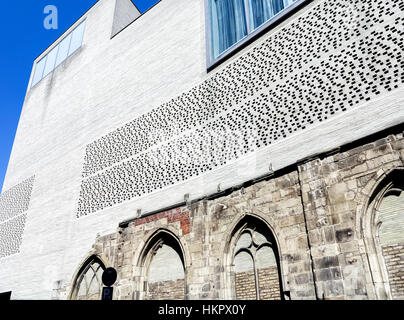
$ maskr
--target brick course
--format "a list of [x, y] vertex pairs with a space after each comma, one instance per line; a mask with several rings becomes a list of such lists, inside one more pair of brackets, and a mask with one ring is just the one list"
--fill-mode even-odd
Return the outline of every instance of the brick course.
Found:
[[393, 299], [400, 300], [404, 300], [404, 243], [399, 243], [394, 245], [390, 245], [382, 247], [384, 257], [389, 277], [389, 282], [392, 295]]
[[281, 294], [280, 290], [279, 281], [278, 271], [277, 267], [272, 267], [268, 268], [260, 269], [258, 271], [259, 291], [261, 300], [281, 300]]
[[256, 292], [255, 279], [254, 272], [255, 271], [251, 270], [250, 271], [240, 272], [235, 274], [236, 299], [241, 300], [255, 300], [256, 298]]
[[175, 208], [177, 209], [170, 210], [163, 212], [147, 217], [139, 219], [134, 222], [134, 225], [137, 226], [148, 223], [157, 221], [158, 220], [165, 218], [167, 218], [168, 223], [180, 222], [181, 229], [183, 235], [188, 234], [190, 231], [190, 221], [189, 212], [186, 211], [184, 212], [181, 211], [181, 208]]

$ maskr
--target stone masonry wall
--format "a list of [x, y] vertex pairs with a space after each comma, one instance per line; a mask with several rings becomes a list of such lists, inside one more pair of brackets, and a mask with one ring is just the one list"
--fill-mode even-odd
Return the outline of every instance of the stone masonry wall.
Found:
[[393, 299], [400, 300], [404, 300], [404, 243], [400, 243], [398, 244], [385, 246], [382, 248], [386, 266], [388, 272], [389, 278], [390, 287]]
[[153, 283], [149, 283], [149, 289], [147, 297], [150, 300], [184, 300], [185, 295], [184, 292], [184, 279], [179, 279], [174, 281], [166, 281]]
[[[239, 225], [246, 221], [264, 221], [273, 233], [279, 250], [281, 274], [280, 283], [283, 291], [289, 292], [291, 299], [374, 299], [376, 295], [370, 274], [371, 266], [369, 265], [362, 227], [363, 213], [374, 191], [376, 183], [392, 170], [404, 166], [404, 138], [401, 132], [343, 148], [307, 161], [287, 171], [216, 198], [198, 201], [181, 207], [148, 217], [140, 217], [111, 235], [97, 238], [92, 253], [105, 257], [118, 271], [116, 299], [147, 299], [147, 289], [143, 286], [147, 279], [145, 268], [141, 261], [148, 243], [162, 232], [167, 232], [178, 241], [183, 251], [184, 266], [186, 271], [185, 299], [223, 299], [250, 298], [246, 290], [237, 290], [238, 285], [245, 282], [243, 276], [232, 277], [233, 239]], [[395, 266], [402, 260], [403, 248], [399, 246], [385, 249], [386, 262], [390, 275], [394, 274]], [[402, 276], [389, 276], [394, 298], [402, 293]], [[264, 297], [280, 298], [268, 290], [271, 286], [264, 281], [262, 292]]]
[[[231, 248], [228, 243], [233, 239], [232, 235], [238, 223], [248, 216], [261, 221], [266, 221], [273, 229], [279, 243], [283, 276], [283, 289], [289, 291], [294, 299], [315, 299], [313, 281], [310, 268], [310, 256], [305, 229], [303, 212], [299, 195], [298, 175], [296, 171], [267, 181], [263, 181], [214, 200], [204, 200], [148, 217], [136, 219], [125, 228], [119, 229], [116, 234], [97, 238], [93, 252], [110, 260], [112, 266], [118, 270], [116, 299], [147, 299], [147, 291], [144, 284], [147, 279], [145, 266], [141, 264], [142, 251], [153, 236], [161, 230], [166, 230], [179, 239], [184, 252], [184, 261], [186, 272], [185, 299], [236, 299], [236, 292], [234, 282], [229, 276], [233, 259]], [[262, 290], [265, 296], [269, 295], [268, 288]]]
[[302, 196], [307, 222], [318, 296], [325, 299], [364, 299], [375, 298], [372, 280], [370, 276], [363, 236], [361, 232], [362, 211], [372, 193], [371, 187], [377, 179], [384, 176], [389, 170], [403, 166], [404, 140], [402, 134], [388, 136], [323, 158], [318, 158], [307, 162], [299, 167], [300, 177], [302, 185]]

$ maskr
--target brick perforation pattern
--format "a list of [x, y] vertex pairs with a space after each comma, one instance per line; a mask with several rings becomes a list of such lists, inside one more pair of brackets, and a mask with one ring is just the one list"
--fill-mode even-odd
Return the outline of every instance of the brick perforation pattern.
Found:
[[12, 218], [18, 215], [23, 213], [28, 210], [29, 203], [34, 180], [34, 177], [32, 177], [6, 191], [0, 195], [0, 223]]
[[404, 29], [403, 6], [400, 0], [384, 1], [379, 0], [329, 1], [322, 2], [262, 42], [199, 85], [87, 146], [84, 162], [83, 177], [78, 205], [77, 217], [81, 217], [203, 174], [224, 165], [260, 148], [268, 146], [295, 133], [355, 107], [384, 93], [397, 89], [404, 81]]
[[9, 256], [19, 253], [26, 221], [27, 217], [27, 211], [29, 207], [33, 185], [35, 177], [34, 176], [7, 190], [0, 197], [0, 259]]

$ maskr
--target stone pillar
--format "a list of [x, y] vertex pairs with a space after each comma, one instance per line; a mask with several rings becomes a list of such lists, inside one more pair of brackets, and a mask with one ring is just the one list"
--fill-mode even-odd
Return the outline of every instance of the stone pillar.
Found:
[[[333, 155], [322, 159], [315, 159], [303, 164], [298, 167], [302, 190], [302, 197], [307, 224], [308, 234], [311, 249], [317, 294], [319, 299], [345, 299], [349, 298], [362, 299], [367, 298], [366, 285], [362, 258], [359, 248], [360, 237], [355, 232], [356, 204], [354, 200], [357, 190], [356, 180], [344, 179], [339, 170], [339, 165], [335, 160]], [[347, 161], [359, 161], [353, 158]]]

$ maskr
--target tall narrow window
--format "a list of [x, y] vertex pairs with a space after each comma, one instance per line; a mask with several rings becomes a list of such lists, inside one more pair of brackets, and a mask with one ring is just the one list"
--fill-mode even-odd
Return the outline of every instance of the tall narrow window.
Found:
[[251, 22], [252, 30], [254, 30], [283, 10], [286, 6], [287, 7], [295, 1], [293, 0], [249, 0], [249, 17]]
[[45, 66], [46, 60], [46, 56], [43, 58], [36, 64], [33, 78], [32, 82], [32, 86], [36, 85], [42, 78]]
[[63, 61], [67, 58], [70, 44], [72, 36], [71, 37], [71, 34], [69, 35], [63, 39], [59, 45], [59, 49], [55, 67], [59, 66]]
[[77, 300], [100, 300], [103, 286], [102, 281], [102, 274], [105, 269], [105, 267], [99, 259], [94, 257], [86, 264], [80, 272], [75, 284], [72, 299]]
[[43, 77], [47, 76], [48, 74], [54, 70], [56, 60], [59, 46], [57, 46], [50, 51], [47, 56], [46, 63], [43, 75]]
[[275, 242], [269, 230], [252, 225], [246, 225], [241, 231], [234, 250], [234, 263], [236, 299], [245, 300], [253, 300], [257, 299], [264, 300], [281, 300], [281, 291], [279, 273], [279, 261]]
[[83, 39], [85, 26], [85, 23], [81, 23], [71, 34], [71, 39], [70, 46], [68, 54], [69, 55], [73, 54], [75, 51], [81, 47]]
[[378, 241], [381, 247], [387, 270], [392, 298], [398, 300], [404, 300], [404, 256], [403, 252], [404, 244], [404, 193], [402, 188], [391, 188], [384, 196], [381, 202], [377, 213], [378, 215], [378, 234], [377, 232]]
[[34, 74], [31, 87], [35, 86], [41, 80], [49, 74], [64, 61], [71, 55], [81, 47], [83, 39], [85, 27], [85, 19], [71, 32], [67, 35], [44, 57], [40, 61], [36, 63]]
[[[404, 300], [404, 261], [403, 257], [404, 237], [404, 169], [400, 168], [388, 173], [386, 177], [378, 183], [373, 194], [370, 197], [367, 204], [365, 215], [361, 217], [363, 233], [363, 237], [367, 251], [367, 260], [369, 263], [371, 277], [367, 280], [373, 284], [375, 298], [382, 300], [391, 299]], [[369, 184], [373, 184], [372, 180]]]
[[209, 32], [208, 36], [210, 39], [210, 53], [209, 63], [214, 63], [217, 59], [231, 51], [234, 45], [248, 38], [261, 26], [265, 24], [270, 25], [272, 20], [278, 17], [284, 16], [288, 11], [306, 0], [207, 0], [209, 5]]
[[185, 272], [182, 251], [178, 242], [172, 237], [163, 231], [160, 235], [156, 237], [148, 247], [146, 251], [145, 267], [147, 268], [147, 279], [146, 298], [152, 300], [183, 300], [185, 297]]
[[241, 39], [247, 35], [247, 27], [244, 0], [210, 0], [211, 12], [211, 19], [212, 23], [211, 28], [212, 50], [213, 56], [216, 57]]

